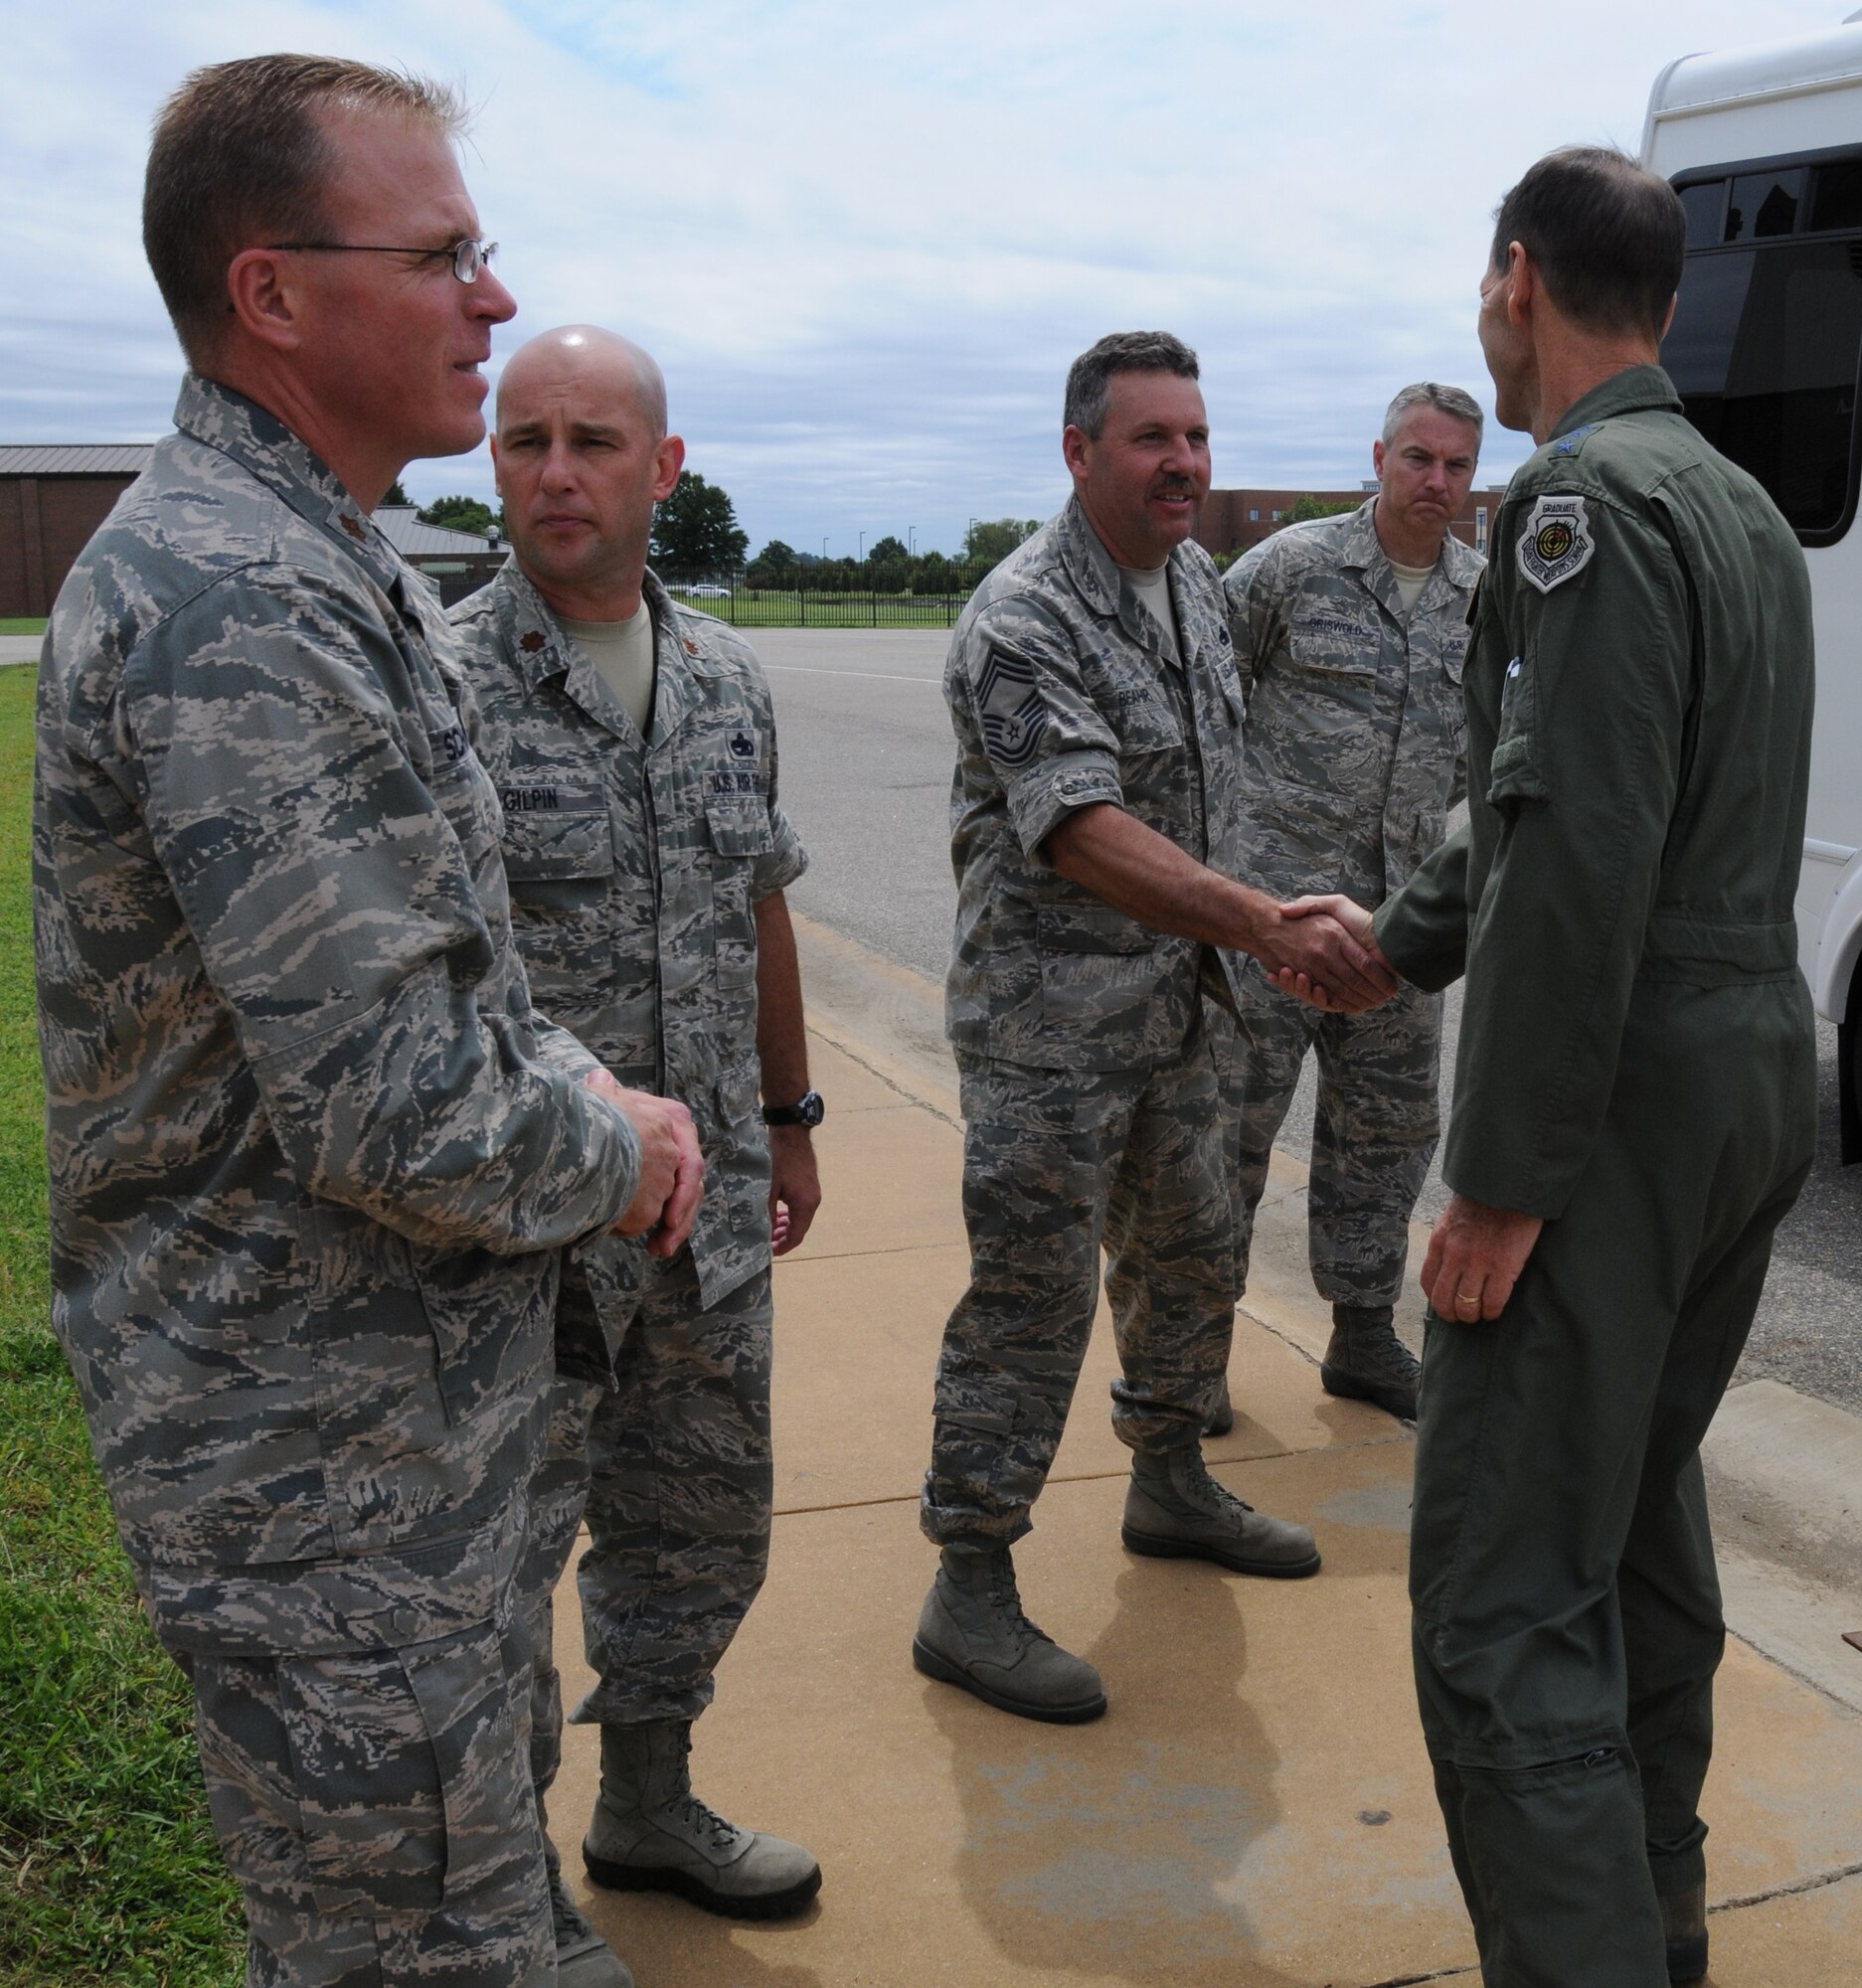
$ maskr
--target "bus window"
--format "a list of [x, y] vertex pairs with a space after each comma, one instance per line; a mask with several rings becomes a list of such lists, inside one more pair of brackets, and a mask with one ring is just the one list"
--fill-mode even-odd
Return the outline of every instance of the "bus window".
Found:
[[1788, 236], [1794, 231], [1796, 216], [1802, 197], [1805, 175], [1802, 167], [1736, 176], [1733, 180], [1723, 239], [1726, 243]]
[[[1858, 367], [1862, 360], [1862, 242], [1783, 243], [1771, 247], [1689, 256], [1662, 358], [1695, 425], [1716, 446], [1759, 478], [1805, 541], [1828, 543], [1846, 526], [1854, 483], [1854, 431]], [[1753, 175], [1777, 185], [1785, 175]]]
[[1811, 231], [1862, 230], [1862, 160], [1846, 159], [1818, 167], [1815, 174], [1808, 227]]
[[1679, 194], [1687, 220], [1686, 244], [1689, 249], [1719, 245], [1723, 239], [1727, 184], [1723, 179], [1680, 188]]

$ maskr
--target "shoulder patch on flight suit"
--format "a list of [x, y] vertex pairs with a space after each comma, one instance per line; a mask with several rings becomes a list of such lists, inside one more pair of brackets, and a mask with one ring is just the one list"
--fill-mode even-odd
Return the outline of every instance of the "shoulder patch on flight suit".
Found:
[[1582, 497], [1542, 495], [1535, 502], [1517, 546], [1518, 565], [1523, 576], [1544, 594], [1582, 570], [1593, 556], [1597, 546], [1589, 530], [1586, 503]]

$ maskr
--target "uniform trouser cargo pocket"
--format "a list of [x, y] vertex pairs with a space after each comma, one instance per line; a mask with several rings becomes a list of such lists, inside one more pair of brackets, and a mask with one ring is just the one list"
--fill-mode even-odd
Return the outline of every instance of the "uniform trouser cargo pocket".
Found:
[[254, 1891], [339, 1919], [469, 1909], [473, 1900], [529, 1890], [529, 1866], [542, 1858], [522, 1735], [527, 1674], [510, 1662], [493, 1624], [483, 1623], [443, 1638], [403, 1648], [269, 1660], [196, 1659], [193, 1667], [202, 1754], [216, 1825], [230, 1867], [253, 1901]]

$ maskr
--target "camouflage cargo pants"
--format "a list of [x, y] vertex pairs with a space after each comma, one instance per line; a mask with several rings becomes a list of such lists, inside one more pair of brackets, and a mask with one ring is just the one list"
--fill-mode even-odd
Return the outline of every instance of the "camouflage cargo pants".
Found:
[[1198, 1026], [1177, 1059], [1147, 1071], [1075, 1074], [960, 1056], [961, 1102], [965, 1121], [963, 1205], [971, 1255], [970, 1284], [947, 1323], [936, 1378], [932, 1456], [922, 1499], [922, 1528], [938, 1545], [964, 1539], [1011, 1543], [1026, 1534], [1065, 1425], [1098, 1302], [1100, 1248], [1122, 1376], [1112, 1384], [1114, 1431], [1133, 1448], [1158, 1452], [1196, 1442], [1228, 1361], [1233, 1323], [1230, 1204], [1222, 1154], [1217, 1086], [1207, 1034]]
[[529, 1650], [489, 1621], [427, 1642], [303, 1656], [182, 1655], [195, 1692], [197, 1735], [212, 1816], [226, 1862], [242, 1889], [249, 1926], [248, 1988], [544, 1988], [555, 1979], [555, 1952], [540, 1831], [526, 1767]]
[[1316, 1052], [1318, 1082], [1308, 1197], [1309, 1255], [1315, 1288], [1326, 1301], [1362, 1307], [1391, 1306], [1402, 1290], [1408, 1251], [1408, 1226], [1438, 1144], [1439, 1129], [1440, 997], [1406, 985], [1385, 1005], [1359, 1016], [1324, 1013], [1270, 988], [1251, 961], [1236, 1018], [1211, 1018], [1222, 1087], [1235, 1237], [1235, 1297], [1246, 1289], [1256, 1212], [1266, 1184], [1273, 1141], [1286, 1114], [1308, 1047]]
[[551, 1868], [560, 1867], [560, 1858], [547, 1833], [547, 1796], [560, 1768], [563, 1719], [561, 1679], [554, 1657], [554, 1594], [572, 1554], [589, 1498], [588, 1440], [591, 1421], [604, 1391], [602, 1385], [560, 1372], [553, 1385], [547, 1448], [529, 1487], [530, 1527], [516, 1581], [516, 1608], [531, 1657], [529, 1762], [539, 1818], [545, 1827], [544, 1851]]
[[[631, 1723], [696, 1717], [711, 1701], [713, 1672], [762, 1586], [767, 1565], [773, 1485], [770, 1431], [771, 1284], [766, 1267], [704, 1310], [689, 1251], [668, 1262], [642, 1255], [638, 1293], [616, 1357], [613, 1387], [597, 1393], [588, 1434], [590, 1547], [578, 1570], [586, 1651], [599, 1681], [572, 1715], [577, 1723]], [[587, 1283], [573, 1271], [565, 1276], [564, 1303], [590, 1304]]]

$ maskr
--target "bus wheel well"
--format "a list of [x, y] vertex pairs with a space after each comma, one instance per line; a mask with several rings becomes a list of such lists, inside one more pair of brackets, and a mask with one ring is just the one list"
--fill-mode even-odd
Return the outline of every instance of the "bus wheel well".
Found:
[[1862, 1161], [1862, 960], [1851, 972], [1843, 1019], [1838, 1028], [1837, 1077], [1840, 1137], [1840, 1161], [1845, 1166]]

